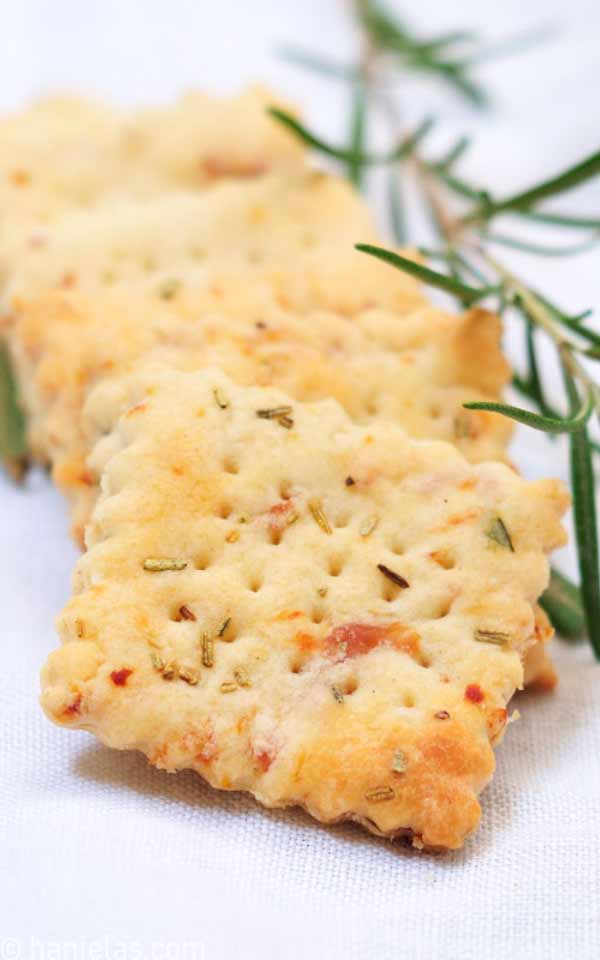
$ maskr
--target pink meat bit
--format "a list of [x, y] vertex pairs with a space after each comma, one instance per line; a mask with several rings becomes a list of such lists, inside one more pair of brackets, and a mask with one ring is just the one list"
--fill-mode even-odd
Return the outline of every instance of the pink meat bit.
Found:
[[389, 627], [356, 623], [347, 623], [334, 628], [325, 641], [327, 655], [341, 656], [345, 659], [368, 653], [382, 642], [389, 638]]
[[416, 632], [400, 623], [395, 623], [380, 625], [353, 623], [343, 624], [334, 628], [325, 640], [325, 651], [327, 655], [338, 660], [350, 658], [366, 654], [381, 644], [386, 643], [416, 659], [419, 652], [419, 636]]
[[254, 755], [256, 760], [256, 761], [263, 771], [263, 772], [267, 772], [276, 757], [272, 751], [264, 751], [264, 750]]
[[287, 525], [290, 514], [293, 508], [293, 501], [291, 498], [278, 502], [269, 508], [267, 512], [268, 524], [269, 528], [272, 533], [280, 533]]

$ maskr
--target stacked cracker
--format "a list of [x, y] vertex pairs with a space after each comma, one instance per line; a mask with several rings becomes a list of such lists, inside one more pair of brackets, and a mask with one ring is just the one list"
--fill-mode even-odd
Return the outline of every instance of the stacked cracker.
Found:
[[494, 769], [491, 747], [504, 732], [508, 700], [527, 678], [550, 684], [554, 673], [542, 650], [550, 630], [535, 604], [549, 576], [546, 554], [563, 540], [559, 520], [567, 499], [557, 483], [524, 483], [505, 462], [508, 427], [496, 416], [463, 410], [465, 400], [497, 397], [509, 373], [499, 347], [499, 321], [481, 309], [454, 316], [433, 308], [413, 281], [353, 252], [354, 242], [378, 239], [364, 205], [347, 185], [308, 167], [298, 149], [264, 114], [265, 96], [255, 91], [225, 104], [194, 96], [170, 108], [122, 118], [82, 103], [44, 105], [0, 127], [1, 153], [12, 157], [0, 246], [4, 324], [29, 422], [30, 445], [71, 499], [75, 534], [88, 546], [75, 574], [76, 594], [58, 623], [63, 643], [44, 670], [42, 703], [58, 723], [93, 730], [106, 744], [143, 750], [153, 763], [170, 770], [193, 767], [218, 788], [249, 790], [266, 805], [300, 804], [321, 820], [356, 819], [378, 834], [409, 837], [415, 846], [458, 847], [479, 820], [478, 794]]

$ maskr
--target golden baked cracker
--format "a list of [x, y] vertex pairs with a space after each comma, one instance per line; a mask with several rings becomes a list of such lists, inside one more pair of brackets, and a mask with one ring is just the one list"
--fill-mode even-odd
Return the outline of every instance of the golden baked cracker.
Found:
[[80, 98], [59, 97], [37, 101], [20, 112], [0, 118], [0, 229], [47, 222], [72, 207], [85, 209], [113, 197], [151, 197], [173, 188], [196, 189], [209, 185], [222, 177], [251, 178], [274, 168], [300, 167], [304, 154], [295, 139], [267, 115], [266, 108], [275, 99], [268, 90], [256, 86], [231, 97], [216, 97], [191, 92], [169, 106], [132, 110], [120, 110]]
[[[526, 482], [504, 464], [470, 465], [451, 444], [412, 440], [394, 423], [353, 424], [334, 400], [302, 405], [274, 388], [240, 387], [216, 369], [186, 374], [163, 367], [140, 370], [126, 381], [128, 410], [97, 445], [93, 458], [104, 489], [88, 529], [89, 549], [77, 564], [75, 595], [57, 622], [64, 645], [51, 655], [43, 672], [42, 707], [58, 724], [89, 730], [113, 747], [142, 750], [154, 765], [172, 771], [192, 767], [217, 788], [249, 791], [265, 806], [300, 805], [324, 823], [351, 818], [383, 836], [407, 836], [418, 847], [457, 848], [477, 825], [481, 811], [476, 797], [494, 772], [492, 745], [503, 735], [508, 700], [523, 681], [522, 655], [535, 639], [535, 601], [549, 579], [546, 553], [565, 540], [559, 520], [569, 498], [558, 481]], [[110, 407], [117, 382], [99, 385], [93, 405]], [[492, 534], [500, 523], [508, 533], [512, 549]]]
[[[209, 267], [238, 268], [274, 266], [299, 259], [315, 263], [326, 248], [339, 247], [347, 253], [361, 237], [375, 239], [372, 216], [363, 201], [346, 182], [316, 171], [302, 171], [291, 174], [272, 174], [247, 182], [225, 181], [204, 192], [170, 191], [147, 201], [119, 199], [87, 211], [70, 211], [43, 229], [26, 227], [12, 230], [0, 244], [0, 278], [5, 306], [11, 309], [19, 299], [31, 299], [54, 288], [96, 291], [122, 286], [156, 290], [159, 285], [204, 274]], [[417, 283], [404, 280], [401, 288], [417, 290]], [[355, 263], [366, 257], [354, 252]], [[386, 266], [380, 265], [379, 276], [384, 275]]]
[[[478, 309], [454, 317], [426, 304], [408, 305], [402, 312], [370, 306], [349, 314], [303, 303], [301, 309], [280, 306], [275, 290], [252, 274], [223, 276], [217, 281], [212, 273], [207, 284], [188, 291], [181, 289], [166, 304], [159, 295], [114, 294], [89, 297], [55, 294], [20, 309], [13, 337], [17, 367], [28, 412], [30, 444], [40, 457], [53, 463], [55, 480], [75, 504], [74, 519], [78, 531], [86, 523], [95, 481], [84, 461], [111, 411], [101, 411], [84, 431], [80, 415], [90, 385], [105, 377], [119, 375], [144, 358], [159, 357], [184, 370], [215, 364], [241, 384], [275, 384], [302, 401], [334, 396], [357, 423], [387, 417], [402, 424], [412, 436], [451, 440], [472, 460], [502, 459], [510, 429], [507, 421], [492, 414], [465, 411], [462, 404], [469, 399], [496, 398], [508, 371], [499, 349], [498, 319]], [[486, 363], [472, 364], [471, 351], [478, 345]]]

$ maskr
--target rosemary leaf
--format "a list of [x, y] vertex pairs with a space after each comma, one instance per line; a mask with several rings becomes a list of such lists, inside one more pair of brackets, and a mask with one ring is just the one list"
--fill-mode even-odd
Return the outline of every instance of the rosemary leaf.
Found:
[[18, 404], [16, 385], [9, 356], [6, 346], [0, 341], [0, 460], [13, 478], [18, 481], [22, 479], [26, 466], [26, 455], [25, 424], [24, 418]]
[[357, 244], [356, 249], [390, 264], [398, 269], [408, 273], [427, 284], [435, 287], [458, 298], [466, 305], [472, 305], [490, 294], [498, 291], [498, 286], [490, 286], [479, 288], [472, 287], [452, 277], [435, 271], [389, 250], [367, 244]]
[[448, 172], [458, 161], [463, 155], [469, 147], [471, 143], [471, 138], [463, 136], [456, 142], [444, 156], [433, 165], [436, 171], [441, 172]]
[[285, 47], [279, 51], [280, 56], [287, 61], [295, 65], [312, 71], [331, 78], [349, 81], [354, 81], [357, 76], [357, 69], [325, 58], [297, 48], [289, 47]]
[[544, 395], [538, 366], [535, 340], [534, 325], [528, 317], [525, 317], [526, 343], [529, 376], [528, 383], [533, 398], [544, 416], [555, 417], [547, 406]]
[[392, 570], [386, 565], [378, 562], [377, 568], [384, 576], [396, 585], [404, 589], [408, 588], [410, 584], [403, 576]]
[[338, 147], [327, 142], [318, 137], [287, 112], [275, 107], [270, 107], [266, 109], [270, 116], [285, 127], [303, 142], [314, 149], [324, 154], [342, 162], [349, 168], [354, 167], [358, 164], [365, 166], [381, 164], [386, 166], [395, 161], [405, 159], [409, 156], [431, 127], [433, 121], [429, 118], [423, 121], [416, 131], [403, 139], [396, 147], [386, 153], [380, 154], [371, 154], [361, 152], [354, 147]]
[[403, 160], [409, 157], [422, 142], [433, 126], [435, 122], [434, 118], [430, 116], [426, 116], [411, 134], [407, 136], [401, 141], [399, 145], [388, 157], [388, 162]]
[[510, 634], [500, 631], [481, 629], [476, 629], [474, 632], [474, 639], [478, 642], [501, 646], [505, 645], [510, 639]]
[[360, 190], [363, 182], [363, 163], [362, 159], [364, 152], [366, 104], [366, 87], [361, 77], [353, 84], [350, 132], [350, 142], [351, 156], [347, 165], [347, 178]]
[[533, 290], [535, 296], [550, 312], [555, 319], [595, 345], [600, 345], [600, 335], [594, 331], [590, 330], [582, 325], [584, 321], [591, 315], [592, 310], [586, 310], [576, 315], [570, 315], [566, 313], [538, 292]]
[[477, 41], [477, 35], [470, 31], [461, 30], [459, 31], [453, 31], [420, 43], [419, 42], [418, 47], [422, 52], [433, 53], [449, 46], [453, 46], [458, 44], [471, 43]]
[[515, 35], [478, 50], [476, 56], [470, 60], [471, 64], [488, 63], [498, 59], [520, 53], [524, 50], [528, 50], [555, 37], [556, 33], [553, 24], [542, 24], [536, 28]]
[[462, 179], [442, 168], [438, 168], [436, 165], [428, 165], [428, 169], [434, 174], [453, 192], [462, 197], [484, 204], [491, 202], [489, 193], [481, 188], [472, 185]]
[[582, 430], [594, 409], [594, 398], [589, 391], [585, 398], [571, 416], [564, 418], [539, 415], [525, 409], [511, 405], [493, 402], [471, 402], [463, 404], [465, 409], [484, 410], [501, 414], [535, 429], [552, 434], [567, 433], [573, 434]]
[[[596, 657], [600, 661], [600, 574], [595, 482], [592, 461], [592, 452], [587, 428], [570, 434], [570, 465], [577, 552], [582, 596], [588, 636]], [[573, 379], [563, 364], [563, 373], [572, 411], [576, 409], [581, 402]]]
[[524, 252], [546, 257], [566, 257], [575, 255], [591, 249], [600, 242], [600, 234], [596, 233], [579, 243], [568, 246], [560, 246], [550, 247], [525, 241], [505, 235], [486, 232], [483, 238], [491, 243], [500, 245]]
[[[356, 152], [350, 149], [337, 147], [326, 142], [319, 138], [288, 113], [275, 107], [271, 107], [266, 110], [271, 117], [280, 123], [307, 145], [348, 165], [357, 160]], [[365, 157], [361, 157], [361, 162], [366, 163], [370, 161]]]
[[465, 215], [462, 220], [463, 224], [481, 220], [488, 221], [498, 214], [506, 211], [527, 210], [539, 201], [572, 189], [600, 173], [600, 151], [597, 151], [561, 173], [526, 190], [499, 201], [490, 201], [481, 205]]
[[552, 568], [548, 587], [540, 599], [540, 604], [546, 612], [552, 624], [560, 635], [566, 639], [575, 639], [581, 637], [585, 628], [585, 618], [580, 589], [557, 570]]
[[406, 222], [402, 197], [401, 184], [396, 169], [392, 167], [388, 173], [387, 184], [387, 195], [390, 214], [390, 223], [393, 237], [397, 243], [402, 245], [407, 242], [407, 235]]
[[500, 546], [514, 553], [514, 546], [510, 535], [501, 517], [493, 518], [485, 532], [486, 536]]
[[520, 217], [536, 222], [544, 224], [587, 229], [600, 230], [600, 217], [589, 217], [556, 213], [546, 213], [530, 210], [516, 210], [515, 213]]

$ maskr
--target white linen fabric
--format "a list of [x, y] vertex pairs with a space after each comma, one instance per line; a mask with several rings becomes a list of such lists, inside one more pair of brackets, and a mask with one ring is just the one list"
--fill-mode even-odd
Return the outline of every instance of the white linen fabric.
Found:
[[[44, 475], [36, 471], [21, 491], [0, 480], [2, 667], [0, 671], [0, 960], [232, 960], [236, 958], [423, 960], [596, 960], [600, 955], [600, 670], [587, 646], [553, 645], [562, 680], [554, 695], [519, 695], [520, 722], [511, 725], [499, 751], [497, 776], [483, 795], [483, 826], [460, 853], [424, 856], [370, 837], [348, 825], [326, 830], [298, 811], [263, 812], [249, 798], [213, 792], [193, 773], [171, 776], [150, 768], [142, 756], [110, 752], [85, 734], [59, 730], [45, 720], [37, 704], [39, 667], [56, 642], [52, 621], [68, 595], [75, 550], [68, 540], [66, 510]], [[96, 91], [128, 100], [166, 98], [187, 83], [229, 89], [256, 77], [270, 81], [301, 102], [323, 130], [343, 132], [346, 106], [338, 88], [317, 77], [295, 73], [271, 57], [274, 45], [288, 41], [349, 57], [351, 38], [335, 0], [254, 0], [252, 4], [145, 0], [82, 4], [76, 0], [22, 0], [3, 9], [3, 105], [10, 108], [34, 92], [58, 87]], [[452, 102], [444, 119], [447, 138], [479, 124], [480, 135], [467, 172], [507, 190], [559, 168], [598, 146], [595, 113], [600, 83], [597, 57], [600, 11], [594, 0], [519, 2], [423, 0], [407, 14], [430, 33], [471, 24], [488, 36], [505, 36], [537, 23], [557, 21], [562, 38], [510, 63], [489, 65], [487, 79], [501, 91], [496, 115], [481, 121]], [[573, 261], [512, 258], [522, 272], [573, 310], [599, 301], [596, 251]], [[564, 444], [552, 445], [523, 429], [514, 456], [525, 475], [564, 474]], [[418, 115], [439, 99], [435, 89], [419, 94], [412, 83], [409, 112]], [[579, 209], [600, 212], [600, 190], [591, 185], [578, 196]], [[572, 549], [561, 558], [564, 568], [573, 571]]]

